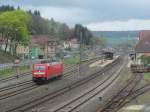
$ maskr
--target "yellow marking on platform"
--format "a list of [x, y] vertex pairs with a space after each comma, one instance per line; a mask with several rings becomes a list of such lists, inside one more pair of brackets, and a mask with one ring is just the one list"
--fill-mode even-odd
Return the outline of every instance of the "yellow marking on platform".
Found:
[[141, 110], [146, 106], [144, 105], [130, 105], [132, 106], [124, 107], [123, 110], [128, 111], [136, 111]]

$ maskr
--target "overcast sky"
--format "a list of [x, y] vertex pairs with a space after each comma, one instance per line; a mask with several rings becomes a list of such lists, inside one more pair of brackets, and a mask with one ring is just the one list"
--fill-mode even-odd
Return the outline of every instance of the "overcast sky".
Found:
[[56, 20], [62, 22], [64, 22], [71, 26], [77, 23], [83, 24], [92, 30], [102, 30], [106, 31], [107, 30], [111, 31], [116, 30], [146, 30], [150, 29], [150, 0], [0, 0], [0, 4], [8, 4], [16, 6], [20, 6], [21, 8], [28, 9], [36, 9], [40, 10], [42, 16], [46, 18], [52, 18], [52, 17]]

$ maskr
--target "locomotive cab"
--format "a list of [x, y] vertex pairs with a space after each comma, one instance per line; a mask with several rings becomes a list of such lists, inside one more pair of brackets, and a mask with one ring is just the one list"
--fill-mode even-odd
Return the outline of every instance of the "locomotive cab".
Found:
[[35, 64], [33, 67], [32, 75], [33, 79], [33, 81], [47, 80], [46, 79], [46, 75], [47, 69], [46, 65], [42, 64]]

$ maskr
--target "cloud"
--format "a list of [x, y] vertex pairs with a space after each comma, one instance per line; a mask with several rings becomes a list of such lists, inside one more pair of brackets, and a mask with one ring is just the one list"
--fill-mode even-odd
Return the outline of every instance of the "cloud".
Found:
[[[81, 8], [69, 8], [69, 11], [68, 8], [58, 7], [43, 7], [45, 8], [41, 8], [41, 13], [43, 17], [49, 18], [53, 18], [58, 21], [63, 22], [69, 23], [70, 24], [74, 24], [74, 22], [79, 23], [83, 23], [84, 19], [84, 17], [88, 16], [88, 15], [87, 11]], [[48, 12], [50, 13], [47, 13]]]
[[[139, 19], [150, 19], [150, 14], [147, 12], [150, 12], [150, 6], [149, 8], [150, 0], [98, 0], [100, 1], [96, 0], [0, 0], [0, 3], [3, 4], [10, 4], [15, 6], [28, 7], [30, 6], [40, 10], [41, 11], [39, 8], [40, 7], [46, 8], [47, 7], [57, 7], [54, 9], [61, 8], [62, 8], [66, 10], [71, 11], [72, 8], [74, 12], [75, 8], [76, 9], [78, 13], [82, 13], [82, 15], [82, 16], [85, 20], [81, 22], [85, 23], [90, 22], [102, 21], [127, 20], [134, 18]], [[47, 15], [50, 15], [49, 12], [45, 12], [47, 11], [46, 9], [44, 13], [47, 13]], [[86, 13], [83, 13], [83, 12], [83, 10], [86, 10], [88, 11], [84, 11]], [[79, 9], [84, 9], [80, 11], [79, 10]], [[72, 17], [74, 13], [73, 11], [72, 15]], [[73, 21], [74, 23], [78, 21]], [[72, 18], [73, 20], [75, 19], [73, 18]], [[66, 16], [68, 15], [63, 15]], [[88, 14], [88, 18], [87, 16]]]
[[91, 23], [86, 25], [90, 30], [97, 31], [125, 31], [132, 30], [130, 31], [135, 30], [149, 30], [150, 28], [150, 19], [148, 20], [132, 19], [131, 20], [125, 21], [113, 21], [101, 22]]
[[[40, 11], [42, 16], [46, 18], [53, 18], [57, 20], [57, 21], [64, 22], [70, 25], [73, 25], [77, 23], [90, 25], [90, 28], [95, 29], [100, 29], [93, 24], [99, 24], [103, 25], [103, 30], [107, 29], [112, 30], [109, 28], [116, 29], [122, 29], [122, 30], [127, 29], [127, 26], [136, 22], [142, 22], [144, 23], [150, 20], [150, 13], [149, 15], [150, 10], [149, 3], [150, 5], [150, 0], [98, 0], [48, 0], [0, 0], [0, 4], [9, 4], [17, 7], [18, 6], [22, 7], [25, 9], [36, 9]], [[148, 27], [148, 24], [147, 26], [143, 24], [144, 27], [141, 25], [136, 28], [134, 27], [128, 26], [129, 29], [138, 29]], [[114, 23], [116, 24], [117, 23], [119, 25], [115, 26]], [[125, 27], [123, 29], [121, 26], [121, 25]]]
[[36, 7], [32, 6], [23, 6], [22, 8], [26, 10], [30, 10], [29, 9], [33, 10], [37, 9], [40, 10], [41, 14], [41, 16], [46, 18], [49, 19], [53, 18], [57, 21], [64, 22], [68, 23], [70, 25], [74, 25], [74, 23], [84, 23], [84, 21], [87, 21], [89, 17], [89, 11], [82, 8], [70, 7], [69, 9], [65, 7], [60, 7], [44, 6], [45, 7], [41, 6]]

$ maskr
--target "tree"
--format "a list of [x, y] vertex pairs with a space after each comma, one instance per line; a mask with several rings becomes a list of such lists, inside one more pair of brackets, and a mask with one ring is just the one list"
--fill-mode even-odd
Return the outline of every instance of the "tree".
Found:
[[85, 27], [81, 26], [83, 25], [77, 24], [76, 23], [74, 30], [74, 37], [75, 37], [81, 42], [86, 44], [87, 45], [91, 44], [91, 39], [93, 36], [91, 32]]
[[4, 5], [0, 6], [0, 12], [11, 11], [15, 10], [16, 9], [12, 6], [7, 5]]
[[40, 12], [37, 10], [35, 10], [34, 13], [34, 15], [39, 16], [40, 16]]
[[93, 37], [91, 40], [92, 44], [94, 45], [98, 45], [103, 47], [106, 46], [107, 42], [105, 38], [101, 37]]
[[59, 33], [58, 31], [60, 39], [63, 40], [68, 40], [71, 35], [71, 33], [69, 27], [65, 24], [61, 24], [59, 29]]
[[[14, 11], [9, 11], [3, 12], [0, 16], [0, 31], [3, 36], [2, 38], [5, 38], [7, 41], [8, 43], [8, 39], [11, 43], [16, 42], [27, 42], [29, 39], [28, 32], [27, 23], [29, 22], [30, 18], [30, 16], [25, 12], [21, 10], [18, 10]], [[15, 45], [15, 47], [13, 51], [13, 55], [15, 53], [17, 45]], [[7, 46], [7, 42], [6, 45], [5, 51], [6, 53]]]
[[8, 6], [2, 6], [1, 8], [0, 6], [0, 11], [2, 11], [1, 16], [0, 29], [2, 34], [6, 34], [5, 35], [4, 37], [8, 38], [9, 36], [9, 40], [14, 41], [23, 41], [28, 40], [28, 34], [35, 35], [39, 34], [39, 35], [43, 34], [44, 35], [50, 35], [50, 37], [56, 38], [61, 40], [65, 40], [70, 38], [71, 37], [75, 37], [80, 41], [82, 34], [82, 42], [88, 45], [91, 44], [92, 33], [85, 27], [79, 24], [76, 24], [74, 29], [70, 29], [67, 24], [56, 22], [53, 18], [50, 20], [43, 18], [38, 10], [33, 11], [33, 13], [31, 10], [24, 12], [26, 11], [21, 11], [19, 6], [16, 10], [14, 7]]

